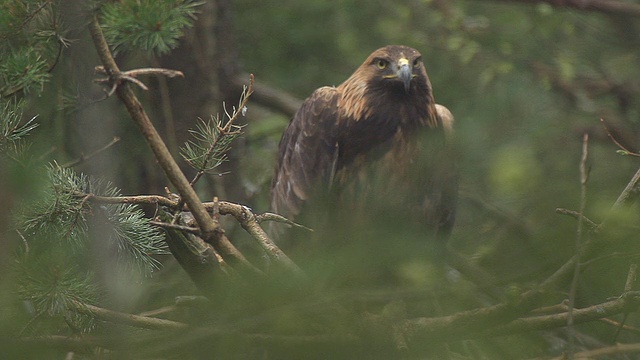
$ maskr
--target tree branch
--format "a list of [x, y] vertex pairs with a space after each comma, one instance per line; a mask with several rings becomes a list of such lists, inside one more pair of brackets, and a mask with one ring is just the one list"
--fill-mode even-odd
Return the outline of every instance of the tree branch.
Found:
[[303, 276], [302, 270], [275, 244], [261, 227], [252, 211], [247, 207], [242, 205], [222, 201], [212, 204], [219, 206], [220, 215], [232, 215], [241, 225], [260, 245], [270, 258], [274, 260], [279, 264], [283, 265], [286, 269], [298, 275]]
[[[203, 239], [212, 244], [217, 251], [224, 257], [228, 257], [232, 260], [242, 261], [244, 257], [226, 238], [222, 236], [223, 232], [219, 224], [210, 217], [193, 189], [175, 161], [144, 110], [141, 104], [127, 83], [117, 84], [116, 93], [123, 103], [153, 152], [160, 165], [168, 178], [175, 187], [191, 211], [199, 226]], [[104, 67], [105, 73], [114, 81], [121, 73], [112, 55], [99, 24], [98, 19], [94, 16], [89, 24], [89, 30], [99, 56]]]
[[188, 328], [188, 324], [174, 321], [124, 313], [111, 310], [75, 301], [70, 304], [72, 310], [88, 315], [98, 319], [110, 322], [127, 325], [135, 327], [156, 330], [179, 330]]
[[575, 351], [575, 331], [574, 310], [579, 279], [581, 271], [581, 262], [580, 256], [582, 253], [581, 249], [583, 245], [584, 229], [584, 213], [586, 209], [587, 193], [587, 185], [589, 172], [587, 164], [588, 154], [588, 143], [589, 137], [586, 132], [583, 136], [582, 154], [579, 166], [580, 174], [580, 202], [579, 217], [575, 242], [577, 259], [575, 262], [573, 276], [569, 290], [568, 309], [567, 316], [568, 340], [567, 352], [569, 359], [572, 359]]
[[564, 7], [587, 11], [593, 11], [612, 15], [633, 16], [640, 16], [640, 5], [626, 2], [611, 0], [498, 0], [503, 2], [518, 3], [526, 3], [535, 4], [546, 3], [556, 7]]
[[[242, 205], [224, 201], [211, 202], [201, 203], [207, 212], [213, 212], [216, 207], [221, 215], [232, 215], [241, 225], [258, 243], [271, 259], [296, 274], [301, 275], [302, 273], [300, 269], [270, 238], [260, 226], [259, 222], [263, 220], [273, 220], [282, 221], [279, 217], [269, 213], [266, 217], [257, 216], [247, 207]], [[121, 203], [155, 205], [160, 205], [178, 210], [179, 202], [163, 196], [155, 195], [108, 197], [90, 195], [87, 200], [105, 203]], [[154, 223], [154, 225], [163, 227], [167, 229], [183, 231], [189, 233], [193, 233], [198, 229], [191, 227], [177, 226], [169, 224], [167, 221], [162, 223]], [[235, 263], [240, 263], [246, 266], [251, 266], [243, 257]], [[87, 197], [87, 194], [80, 194], [79, 192], [78, 197]]]
[[[453, 341], [472, 338], [501, 336], [524, 332], [556, 328], [565, 326], [569, 317], [569, 311], [556, 314], [517, 318], [503, 325], [487, 323], [496, 321], [496, 316], [503, 316], [496, 306], [495, 306], [437, 318], [418, 318], [405, 320], [403, 324], [407, 337], [419, 342], [425, 339], [443, 339], [447, 341]], [[573, 321], [577, 324], [601, 319], [607, 317], [636, 310], [640, 302], [640, 293], [632, 291], [625, 293], [617, 299], [594, 305], [586, 308], [573, 310]], [[506, 321], [502, 317], [502, 324]]]

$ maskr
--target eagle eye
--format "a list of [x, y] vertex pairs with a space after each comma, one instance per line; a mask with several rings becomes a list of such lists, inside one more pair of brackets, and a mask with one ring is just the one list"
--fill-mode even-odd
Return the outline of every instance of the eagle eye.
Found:
[[378, 59], [376, 62], [377, 67], [381, 70], [386, 68], [388, 63], [384, 60], [382, 59]]
[[418, 67], [420, 65], [421, 59], [419, 56], [418, 58], [416, 58], [413, 62], [413, 67]]

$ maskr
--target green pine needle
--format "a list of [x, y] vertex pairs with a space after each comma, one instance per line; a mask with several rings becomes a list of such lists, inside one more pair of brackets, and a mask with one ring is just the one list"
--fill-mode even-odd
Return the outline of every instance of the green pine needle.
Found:
[[43, 256], [37, 258], [27, 258], [19, 263], [20, 281], [18, 289], [18, 293], [21, 299], [27, 302], [33, 310], [34, 319], [22, 332], [33, 333], [50, 323], [57, 328], [59, 323], [56, 319], [62, 320], [75, 331], [79, 331], [85, 333], [91, 331], [95, 326], [95, 322], [90, 316], [82, 315], [70, 310], [75, 302], [88, 303], [95, 303], [98, 291], [93, 282], [92, 275], [81, 271], [73, 266], [54, 264], [47, 258]]
[[27, 136], [30, 132], [39, 125], [35, 122], [36, 116], [22, 124], [23, 115], [22, 111], [23, 103], [16, 101], [7, 101], [2, 108], [0, 105], [0, 154], [10, 150], [17, 150], [19, 145], [20, 140]]
[[101, 20], [105, 36], [113, 48], [115, 53], [122, 51], [138, 50], [158, 54], [164, 54], [177, 47], [179, 38], [183, 36], [183, 28], [192, 26], [197, 12], [196, 8], [203, 3], [194, 1], [144, 0], [124, 0], [105, 4], [101, 9], [102, 15]]
[[22, 214], [24, 235], [36, 238], [47, 237], [50, 247], [55, 245], [54, 239], [62, 246], [68, 245], [77, 252], [85, 248], [90, 241], [89, 234], [89, 219], [98, 216], [109, 225], [109, 231], [105, 237], [109, 239], [123, 265], [138, 268], [146, 272], [159, 268], [159, 262], [152, 256], [166, 253], [163, 234], [156, 228], [150, 225], [149, 220], [137, 206], [130, 204], [102, 204], [97, 206], [90, 202], [90, 198], [81, 194], [88, 194], [111, 197], [120, 195], [119, 190], [106, 181], [91, 179], [82, 174], [76, 174], [73, 170], [55, 165], [49, 171], [51, 189], [43, 194], [40, 199]]
[[0, 73], [2, 77], [0, 79], [0, 96], [5, 96], [19, 89], [26, 94], [35, 91], [41, 92], [45, 84], [51, 76], [49, 72], [49, 66], [44, 58], [33, 48], [29, 48], [22, 51], [12, 51], [6, 56], [0, 58]]
[[189, 131], [194, 138], [187, 142], [181, 149], [181, 155], [190, 166], [199, 171], [206, 172], [210, 172], [227, 160], [226, 153], [230, 150], [231, 144], [234, 140], [242, 134], [241, 127], [235, 126], [229, 131], [221, 132], [222, 127], [219, 118], [213, 116], [207, 121], [199, 119], [195, 129]]

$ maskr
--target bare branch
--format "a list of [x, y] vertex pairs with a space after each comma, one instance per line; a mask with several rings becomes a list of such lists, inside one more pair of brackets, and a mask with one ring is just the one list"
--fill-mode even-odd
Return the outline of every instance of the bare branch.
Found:
[[268, 213], [264, 213], [256, 215], [256, 220], [259, 224], [265, 221], [272, 221], [286, 224], [295, 227], [301, 228], [311, 232], [315, 231], [310, 228], [303, 225], [297, 223], [281, 215], [267, 212]]
[[89, 315], [98, 319], [110, 322], [148, 329], [163, 330], [169, 330], [184, 329], [188, 327], [188, 325], [184, 323], [169, 320], [154, 318], [143, 316], [124, 313], [102, 308], [76, 301], [71, 304], [71, 309], [78, 312]]
[[576, 219], [581, 221], [589, 227], [589, 230], [594, 230], [598, 229], [599, 225], [585, 216], [578, 212], [562, 208], [556, 208], [555, 211], [557, 214], [566, 215], [570, 216]]
[[574, 306], [575, 306], [577, 290], [581, 269], [581, 257], [583, 244], [584, 228], [584, 213], [586, 209], [587, 193], [588, 171], [587, 161], [588, 157], [588, 143], [589, 137], [587, 133], [583, 134], [582, 154], [579, 167], [580, 173], [580, 182], [581, 188], [579, 217], [576, 238], [576, 254], [577, 258], [574, 267], [573, 277], [570, 285], [567, 316], [568, 340], [567, 354], [569, 359], [573, 359], [575, 348]]
[[145, 75], [163, 75], [172, 78], [177, 76], [184, 77], [182, 72], [174, 70], [159, 68], [144, 68], [131, 70], [119, 73], [119, 74], [110, 76], [103, 66], [96, 66], [94, 71], [108, 76], [105, 78], [95, 79], [94, 82], [99, 83], [112, 83], [112, 88], [108, 95], [109, 96], [113, 94], [115, 88], [123, 82], [121, 81], [128, 81], [133, 83], [147, 92], [148, 87], [135, 77]]
[[259, 244], [271, 259], [275, 260], [279, 264], [284, 266], [287, 270], [291, 271], [295, 274], [302, 276], [304, 275], [301, 269], [275, 244], [261, 227], [252, 211], [247, 207], [242, 205], [221, 201], [218, 204], [221, 215], [232, 215], [251, 236], [258, 241]]
[[[636, 292], [627, 292], [618, 298], [602, 303], [594, 305], [581, 309], [573, 309], [573, 315], [574, 323], [582, 323], [597, 320], [637, 309], [640, 294]], [[561, 327], [566, 325], [569, 316], [567, 311], [563, 313], [531, 317], [526, 317], [515, 320], [506, 325], [492, 329], [482, 333], [482, 336], [488, 336], [503, 335], [526, 331], [531, 331]]]
[[108, 149], [115, 144], [120, 141], [119, 137], [115, 136], [110, 142], [98, 149], [86, 155], [82, 154], [79, 158], [61, 165], [61, 167], [67, 168], [71, 167], [76, 166], [87, 161], [100, 153]]
[[199, 234], [199, 230], [197, 227], [193, 227], [175, 224], [168, 223], [159, 221], [150, 221], [149, 224], [167, 229], [171, 229], [176, 230], [183, 232], [190, 233], [195, 235]]
[[499, 0], [503, 2], [520, 3], [528, 3], [535, 4], [546, 3], [553, 6], [570, 8], [587, 11], [594, 11], [613, 15], [632, 16], [640, 16], [640, 5], [632, 3], [613, 0]]
[[628, 149], [619, 142], [613, 135], [607, 126], [603, 118], [600, 118], [600, 121], [607, 135], [612, 141], [614, 144], [620, 148], [620, 152], [625, 155], [629, 155], [637, 157], [640, 157], [640, 154], [634, 152]]
[[640, 190], [640, 168], [634, 175], [630, 181], [626, 186], [612, 207], [614, 211], [621, 208], [625, 205], [632, 203]]
[[[574, 354], [574, 359], [592, 359], [601, 358], [605, 356], [627, 354], [637, 353], [640, 352], [640, 344], [616, 344], [614, 345], [597, 349], [579, 352]], [[562, 356], [555, 357], [547, 360], [566, 360], [566, 355], [560, 355]]]

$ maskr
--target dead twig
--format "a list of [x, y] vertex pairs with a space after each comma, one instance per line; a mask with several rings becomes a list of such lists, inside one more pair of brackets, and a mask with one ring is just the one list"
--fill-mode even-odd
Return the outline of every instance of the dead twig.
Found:
[[96, 73], [102, 74], [108, 76], [104, 78], [94, 79], [95, 83], [111, 84], [111, 88], [107, 93], [109, 97], [114, 93], [116, 88], [124, 81], [132, 82], [142, 89], [146, 91], [149, 88], [136, 77], [146, 75], [162, 75], [171, 78], [178, 76], [184, 78], [184, 74], [180, 71], [161, 68], [146, 68], [136, 69], [110, 75], [104, 66], [96, 66], [95, 69]]
[[[626, 281], [624, 289], [625, 292], [629, 292], [633, 291], [633, 285], [636, 279], [637, 271], [637, 264], [631, 264], [629, 270]], [[628, 318], [629, 312], [624, 312], [623, 319], [620, 324], [617, 328], [612, 340], [611, 343], [615, 343]]]
[[266, 213], [259, 214], [255, 216], [255, 220], [259, 223], [266, 221], [272, 221], [286, 224], [295, 227], [301, 228], [311, 232], [315, 231], [313, 229], [297, 223], [281, 215], [273, 213], [268, 212]]
[[619, 153], [623, 154], [624, 155], [629, 155], [637, 157], [640, 157], [640, 154], [639, 154], [628, 149], [619, 142], [613, 135], [607, 126], [604, 119], [600, 117], [600, 121], [607, 135], [612, 141], [614, 144], [620, 148]]
[[258, 243], [271, 259], [275, 260], [276, 262], [295, 274], [304, 276], [303, 272], [271, 239], [259, 224], [253, 212], [247, 207], [242, 205], [222, 201], [218, 203], [220, 214], [225, 215], [232, 215], [240, 224]]
[[555, 211], [558, 214], [571, 216], [572, 217], [583, 222], [590, 229], [588, 230], [594, 231], [598, 229], [599, 225], [585, 216], [579, 212], [574, 211], [563, 208], [556, 208]]
[[150, 221], [149, 224], [163, 228], [168, 229], [176, 230], [197, 235], [198, 235], [200, 231], [197, 227], [193, 227], [175, 224], [163, 222], [161, 221]]
[[174, 321], [124, 313], [111, 310], [76, 301], [70, 302], [70, 310], [89, 315], [97, 319], [114, 323], [122, 324], [140, 328], [160, 330], [171, 330], [184, 329], [188, 327], [188, 324]]
[[120, 141], [119, 137], [115, 136], [111, 141], [100, 148], [86, 155], [82, 154], [80, 156], [78, 159], [73, 160], [61, 165], [61, 167], [66, 168], [73, 167], [85, 162], [90, 159], [102, 152], [108, 149]]
[[574, 271], [572, 280], [570, 286], [567, 316], [568, 340], [567, 354], [569, 359], [573, 359], [575, 348], [574, 310], [578, 284], [581, 270], [581, 261], [580, 257], [582, 252], [584, 231], [584, 213], [586, 209], [587, 193], [587, 185], [589, 172], [587, 164], [588, 154], [588, 143], [589, 137], [586, 132], [583, 136], [582, 151], [582, 155], [579, 166], [580, 174], [580, 184], [581, 188], [579, 217], [576, 238], [576, 254], [577, 258], [574, 265]]

